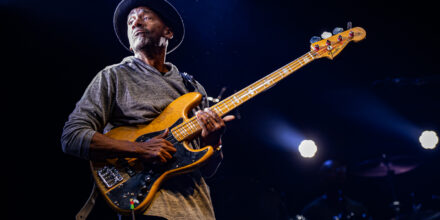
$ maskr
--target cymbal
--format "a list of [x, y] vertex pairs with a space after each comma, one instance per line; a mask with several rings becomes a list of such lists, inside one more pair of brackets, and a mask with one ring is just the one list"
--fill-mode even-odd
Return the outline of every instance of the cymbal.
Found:
[[390, 175], [397, 175], [405, 173], [410, 171], [418, 167], [419, 163], [413, 157], [405, 156], [396, 156], [388, 158], [384, 156], [382, 158], [378, 159], [367, 160], [360, 163], [356, 165], [352, 172], [354, 174], [358, 176], [369, 177], [382, 177]]

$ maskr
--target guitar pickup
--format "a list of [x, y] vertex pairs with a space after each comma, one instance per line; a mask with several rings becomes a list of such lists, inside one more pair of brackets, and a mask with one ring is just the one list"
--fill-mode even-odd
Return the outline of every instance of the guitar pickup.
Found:
[[98, 170], [97, 169], [97, 173], [100, 178], [107, 188], [111, 188], [112, 187], [123, 180], [123, 178], [120, 174], [118, 170], [113, 166], [104, 166], [104, 167]]
[[134, 167], [132, 167], [126, 159], [120, 158], [119, 160], [118, 158], [117, 165], [119, 167], [123, 167], [126, 173], [131, 177], [135, 175], [136, 173], [134, 169]]
[[135, 175], [136, 173], [131, 166], [127, 166], [126, 168], [125, 166], [125, 170], [127, 174], [131, 177]]

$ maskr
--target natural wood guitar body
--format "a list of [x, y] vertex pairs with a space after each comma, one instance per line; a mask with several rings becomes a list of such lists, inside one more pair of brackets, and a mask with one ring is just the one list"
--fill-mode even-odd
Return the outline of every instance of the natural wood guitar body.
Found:
[[134, 212], [143, 212], [151, 202], [156, 191], [157, 192], [162, 182], [172, 176], [192, 171], [203, 164], [212, 155], [214, 151], [211, 146], [207, 146], [200, 149], [193, 149], [188, 146], [187, 140], [179, 141], [174, 137], [172, 128], [189, 120], [188, 117], [188, 112], [199, 104], [203, 96], [198, 93], [189, 93], [180, 97], [168, 105], [163, 112], [148, 125], [129, 126], [119, 127], [112, 130], [105, 134], [113, 139], [132, 141], [145, 141], [159, 134], [169, 127], [170, 131], [167, 139], [173, 143], [177, 150], [172, 160], [163, 165], [153, 165], [144, 163], [134, 158], [120, 158], [108, 159], [105, 161], [91, 161], [91, 168], [97, 187], [111, 207], [120, 213], [130, 213], [130, 199], [134, 205]]

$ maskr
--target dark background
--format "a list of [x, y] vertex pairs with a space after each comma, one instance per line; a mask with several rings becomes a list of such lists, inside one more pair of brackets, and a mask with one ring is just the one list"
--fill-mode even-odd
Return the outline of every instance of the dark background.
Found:
[[[167, 60], [178, 66], [180, 70], [191, 74], [204, 85], [210, 96], [217, 96], [223, 86], [227, 87], [224, 98], [309, 51], [309, 38], [339, 26], [345, 28], [347, 21], [352, 21], [354, 26], [362, 26], [367, 32], [367, 38], [363, 42], [350, 44], [334, 61], [319, 60], [303, 68], [267, 92], [238, 108], [242, 119], [231, 122], [223, 139], [225, 158], [223, 164], [215, 177], [209, 180], [217, 219], [287, 219], [279, 216], [295, 216], [307, 204], [323, 192], [316, 173], [324, 160], [335, 158], [349, 164], [350, 169], [363, 160], [379, 158], [383, 154], [412, 156], [421, 164], [416, 170], [396, 176], [396, 191], [406, 213], [412, 204], [410, 194], [414, 193], [416, 202], [421, 202], [423, 210], [438, 208], [439, 201], [432, 199], [432, 195], [440, 195], [439, 166], [439, 149], [427, 150], [420, 147], [418, 137], [423, 130], [439, 130], [440, 74], [438, 70], [438, 14], [433, 4], [421, 1], [379, 3], [351, 1], [280, 1], [231, 0], [213, 1], [204, 0], [180, 1], [171, 1], [181, 13], [186, 25], [186, 37], [180, 48], [168, 56]], [[119, 62], [130, 53], [121, 46], [113, 32], [112, 17], [118, 0], [98, 1], [15, 1], [1, 0], [2, 87], [2, 109], [7, 132], [3, 138], [3, 160], [7, 184], [6, 215], [18, 219], [26, 219], [32, 216], [44, 216], [61, 219], [72, 219], [88, 197], [92, 184], [88, 162], [63, 153], [59, 142], [63, 124], [95, 74], [106, 66]], [[365, 178], [350, 176], [347, 192], [352, 198], [366, 205], [375, 219], [391, 219], [391, 193], [384, 178]], [[296, 150], [297, 143], [286, 143], [281, 135], [283, 129], [292, 136], [315, 140], [319, 151], [313, 159], [302, 158]], [[100, 198], [89, 219], [118, 219], [113, 212]]]

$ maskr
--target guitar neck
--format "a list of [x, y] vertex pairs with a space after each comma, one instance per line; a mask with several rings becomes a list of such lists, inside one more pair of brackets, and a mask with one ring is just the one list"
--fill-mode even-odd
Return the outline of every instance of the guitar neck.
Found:
[[[221, 117], [262, 92], [268, 89], [297, 70], [309, 63], [315, 59], [315, 55], [313, 51], [311, 51], [266, 76], [257, 81], [232, 95], [220, 102], [209, 108], [215, 112]], [[194, 116], [186, 122], [174, 127], [171, 131], [174, 136], [178, 141], [182, 141], [194, 136], [194, 135], [199, 133], [201, 129]]]

